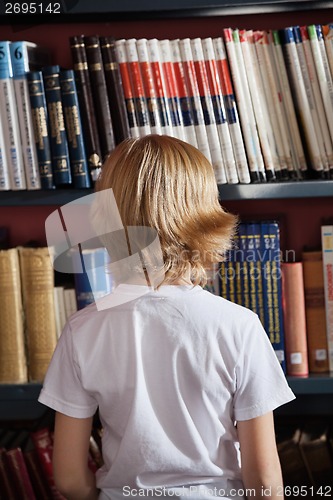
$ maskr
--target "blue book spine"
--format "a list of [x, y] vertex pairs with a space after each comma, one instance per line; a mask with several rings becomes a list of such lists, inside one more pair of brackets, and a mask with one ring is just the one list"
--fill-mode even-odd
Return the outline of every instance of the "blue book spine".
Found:
[[36, 144], [38, 162], [42, 189], [52, 189], [55, 187], [53, 178], [52, 159], [49, 135], [47, 113], [47, 108], [44, 88], [43, 77], [41, 71], [32, 71], [27, 73], [27, 77], [30, 100], [31, 105], [32, 119]]
[[42, 71], [44, 80], [45, 93], [47, 105], [50, 134], [50, 139], [52, 158], [54, 181], [56, 186], [61, 186], [71, 184], [72, 180], [70, 165], [68, 145], [63, 110], [61, 95], [60, 79], [59, 75], [60, 71], [60, 67], [56, 65], [44, 67]]
[[263, 323], [264, 323], [263, 298], [260, 252], [261, 242], [261, 235], [260, 224], [255, 222], [249, 222], [247, 225], [247, 249], [248, 271], [250, 287], [250, 306], [253, 311], [257, 313]]
[[250, 308], [250, 298], [248, 265], [247, 244], [247, 224], [242, 222], [239, 226], [239, 255], [238, 259], [241, 263], [240, 273], [241, 285], [242, 300], [241, 305], [247, 308]]
[[91, 184], [88, 167], [88, 163], [84, 144], [80, 112], [74, 72], [73, 70], [62, 70], [60, 73], [60, 82], [63, 110], [66, 128], [71, 168], [74, 188], [90, 188]]
[[105, 248], [95, 248], [97, 249], [83, 250], [82, 253], [77, 250], [72, 253], [75, 286], [77, 303], [78, 309], [82, 309], [92, 303], [106, 295], [112, 291], [112, 280], [110, 275], [107, 271], [107, 265], [109, 261], [109, 257]]

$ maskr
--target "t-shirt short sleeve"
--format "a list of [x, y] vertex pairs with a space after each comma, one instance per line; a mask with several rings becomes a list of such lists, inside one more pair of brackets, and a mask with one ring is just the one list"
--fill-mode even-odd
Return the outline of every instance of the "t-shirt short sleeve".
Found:
[[93, 416], [97, 409], [96, 399], [83, 388], [80, 378], [80, 369], [75, 356], [75, 350], [73, 344], [72, 332], [69, 324], [67, 323], [60, 337], [48, 369], [38, 401], [53, 409], [66, 415], [77, 418], [87, 418]]
[[267, 334], [263, 328], [259, 319], [256, 315], [253, 315], [253, 321], [246, 327], [242, 333], [242, 341], [241, 352], [236, 367], [236, 390], [234, 396], [234, 415], [235, 419], [240, 421], [254, 418], [262, 415], [294, 399], [295, 396], [288, 385], [286, 378], [269, 339]]

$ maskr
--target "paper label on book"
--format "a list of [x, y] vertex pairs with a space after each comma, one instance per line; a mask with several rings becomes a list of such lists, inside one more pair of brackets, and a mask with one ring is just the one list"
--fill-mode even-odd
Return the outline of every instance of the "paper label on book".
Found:
[[290, 360], [291, 364], [295, 365], [297, 364], [301, 364], [302, 362], [302, 353], [300, 352], [290, 353]]
[[285, 359], [284, 351], [282, 350], [275, 350], [275, 353], [277, 357], [280, 362], [280, 363], [284, 361]]
[[315, 359], [319, 361], [322, 361], [327, 359], [327, 353], [326, 349], [316, 349], [315, 352]]

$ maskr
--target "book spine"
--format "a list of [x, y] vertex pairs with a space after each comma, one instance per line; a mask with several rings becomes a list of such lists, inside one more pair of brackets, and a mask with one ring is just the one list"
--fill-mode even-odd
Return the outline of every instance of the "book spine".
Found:
[[247, 308], [250, 308], [250, 291], [249, 270], [248, 253], [247, 227], [247, 223], [241, 223], [239, 227], [239, 248], [237, 260], [241, 261], [241, 268], [240, 272], [241, 278], [242, 300], [242, 305]]
[[307, 251], [302, 253], [303, 273], [305, 300], [308, 353], [309, 369], [310, 373], [321, 373], [329, 371], [328, 358], [328, 351], [326, 329], [325, 300], [322, 251]]
[[294, 162], [297, 166], [301, 176], [301, 173], [306, 171], [308, 167], [306, 161], [298, 124], [296, 115], [295, 108], [288, 77], [285, 61], [283, 54], [280, 37], [278, 30], [273, 30], [269, 32], [271, 39], [273, 56], [275, 60], [277, 69], [277, 74], [279, 79], [281, 92], [283, 96], [283, 102], [285, 106], [287, 118], [287, 125], [289, 129], [292, 140], [292, 145], [294, 149]]
[[32, 486], [22, 450], [19, 448], [15, 448], [6, 452], [5, 459], [8, 465], [8, 469], [17, 491], [17, 498], [24, 500], [37, 500]]
[[27, 72], [28, 89], [30, 98], [32, 118], [37, 155], [42, 189], [52, 189], [55, 187], [53, 178], [51, 149], [49, 136], [48, 125], [47, 107], [42, 74], [40, 71]]
[[285, 56], [287, 70], [290, 76], [290, 79], [295, 98], [297, 109], [307, 148], [311, 165], [313, 169], [319, 172], [324, 171], [319, 148], [314, 127], [312, 120], [311, 113], [307, 97], [296, 47], [293, 29], [293, 27], [282, 29], [281, 34]]
[[158, 110], [160, 115], [162, 134], [171, 136], [173, 135], [172, 124], [172, 119], [171, 117], [172, 111], [169, 106], [169, 100], [167, 97], [167, 90], [166, 83], [164, 78], [158, 40], [156, 38], [147, 40], [148, 52], [156, 94]]
[[275, 172], [280, 170], [279, 160], [276, 153], [276, 146], [267, 108], [265, 96], [254, 45], [253, 33], [242, 29], [239, 33], [239, 38], [243, 56], [246, 74], [247, 78], [255, 116], [266, 172], [266, 179], [269, 181], [275, 180], [276, 176]]
[[61, 94], [66, 131], [68, 143], [70, 161], [73, 183], [74, 188], [87, 188], [91, 187], [88, 165], [84, 144], [80, 111], [75, 81], [74, 70], [60, 70], [60, 80]]
[[141, 73], [136, 45], [136, 39], [131, 38], [125, 41], [127, 60], [132, 89], [137, 116], [140, 134], [141, 137], [151, 133], [151, 128], [147, 101], [145, 95], [143, 82]]
[[50, 140], [54, 181], [56, 186], [61, 186], [71, 184], [72, 180], [69, 157], [68, 143], [67, 138], [64, 118], [59, 75], [60, 67], [56, 65], [44, 67], [42, 72], [44, 81], [45, 94], [48, 112], [50, 135]]
[[204, 115], [200, 98], [198, 85], [197, 82], [190, 40], [191, 39], [188, 38], [179, 40], [179, 46], [184, 72], [187, 91], [190, 98], [192, 112], [198, 146], [198, 148], [206, 157], [211, 163], [212, 161], [209, 139], [208, 137], [204, 119]]
[[143, 38], [137, 40], [136, 44], [139, 64], [141, 72], [145, 96], [148, 108], [151, 129], [151, 133], [160, 135], [162, 132], [160, 116], [156, 92], [154, 82], [153, 74], [150, 62], [149, 60], [147, 39]]
[[264, 304], [262, 280], [261, 251], [261, 230], [260, 223], [256, 222], [249, 222], [247, 225], [246, 236], [247, 234], [247, 243], [249, 262], [249, 278], [251, 285], [251, 300], [255, 306], [255, 311], [258, 315], [263, 325], [264, 323]]
[[98, 36], [85, 36], [84, 41], [92, 92], [92, 96], [96, 113], [97, 123], [97, 127], [99, 134], [102, 157], [103, 162], [115, 147], [115, 143], [110, 109], [109, 104], [105, 78], [103, 67], [103, 63], [99, 39]]
[[11, 60], [13, 69], [14, 86], [18, 113], [21, 140], [22, 142], [22, 149], [27, 185], [27, 189], [32, 190], [41, 188], [39, 168], [32, 121], [31, 108], [28, 87], [26, 76], [26, 69], [29, 68], [29, 63], [26, 42], [11, 42], [10, 47]]
[[245, 147], [241, 129], [237, 106], [228, 64], [224, 43], [222, 37], [212, 39], [213, 43], [216, 65], [217, 69], [225, 106], [227, 119], [238, 173], [239, 181], [246, 184], [251, 181]]
[[283, 311], [284, 320], [285, 342], [287, 373], [290, 376], [305, 376], [309, 375], [306, 330], [305, 301], [304, 295], [303, 268], [301, 262], [294, 262], [292, 263], [282, 263], [281, 267], [282, 271], [282, 281]]
[[200, 38], [191, 39], [191, 46], [194, 64], [195, 73], [201, 102], [207, 134], [211, 157], [217, 183], [219, 184], [223, 184], [227, 183], [227, 177], [217, 128], [212, 100], [210, 92], [203, 51], [201, 40]]
[[1, 447], [0, 450], [0, 490], [1, 498], [5, 499], [14, 500], [16, 493], [14, 489], [13, 482], [10, 478], [7, 464], [5, 459], [7, 451], [5, 448]]
[[26, 181], [24, 169], [23, 158], [19, 125], [19, 120], [17, 111], [13, 81], [13, 75], [10, 52], [10, 42], [4, 41], [0, 43], [0, 49], [2, 56], [0, 62], [0, 113], [6, 153], [10, 179], [11, 189], [16, 190], [22, 190], [26, 189]]
[[215, 119], [217, 126], [222, 154], [224, 162], [227, 180], [229, 184], [237, 184], [239, 181], [236, 163], [229, 129], [226, 116], [226, 112], [224, 104], [222, 91], [219, 79], [215, 58], [213, 43], [211, 38], [202, 39], [202, 46], [207, 77]]
[[81, 115], [85, 147], [89, 166], [90, 174], [93, 181], [97, 179], [102, 163], [102, 157], [101, 148], [97, 125], [96, 116], [92, 94], [91, 84], [89, 75], [88, 64], [85, 49], [84, 40], [84, 36], [74, 36], [70, 38], [70, 46], [72, 57], [76, 84]]
[[6, 250], [0, 250], [0, 271], [1, 275], [0, 286], [0, 329], [1, 333], [0, 340], [0, 383], [22, 383], [27, 382], [27, 367], [25, 351], [24, 322], [23, 324], [23, 308], [21, 294], [20, 268], [17, 248]]
[[7, 157], [6, 146], [2, 120], [0, 117], [0, 191], [7, 191], [11, 189], [11, 184], [9, 170], [9, 165]]
[[41, 499], [47, 499], [51, 497], [51, 492], [46, 481], [38, 459], [37, 453], [35, 449], [31, 449], [23, 452], [25, 461], [27, 468], [31, 481], [33, 488], [37, 497]]
[[[320, 151], [324, 172], [328, 172], [329, 168], [327, 152], [327, 147], [329, 147], [332, 152], [331, 142], [325, 115], [325, 111], [323, 116], [324, 120], [320, 120], [319, 111], [315, 98], [313, 85], [314, 79], [310, 77], [310, 70], [311, 68], [308, 62], [310, 63], [306, 56], [305, 47], [306, 44], [303, 42], [300, 27], [296, 26], [293, 27], [296, 46], [304, 83], [315, 129], [318, 145]], [[307, 51], [308, 55], [312, 52], [308, 41]], [[326, 139], [329, 138], [325, 145], [325, 127], [326, 129]], [[320, 90], [318, 85], [319, 95], [320, 97]]]
[[170, 40], [170, 55], [174, 72], [175, 80], [175, 90], [179, 98], [183, 122], [184, 134], [187, 142], [196, 147], [198, 147], [198, 143], [195, 129], [193, 112], [191, 102], [186, 83], [179, 45], [179, 39]]
[[333, 225], [323, 225], [321, 228], [321, 236], [322, 244], [323, 262], [324, 284], [325, 299], [326, 321], [327, 338], [329, 359], [329, 367], [330, 371], [333, 371]]
[[140, 137], [140, 132], [136, 115], [135, 106], [134, 96], [132, 91], [130, 78], [129, 67], [127, 63], [127, 56], [126, 52], [125, 39], [115, 41], [115, 52], [117, 60], [119, 67], [124, 93], [126, 108], [130, 131], [131, 138], [136, 138]]
[[116, 144], [118, 144], [131, 136], [129, 123], [126, 108], [126, 103], [119, 65], [116, 58], [115, 39], [112, 37], [101, 37], [100, 40], [104, 71], [111, 115]]

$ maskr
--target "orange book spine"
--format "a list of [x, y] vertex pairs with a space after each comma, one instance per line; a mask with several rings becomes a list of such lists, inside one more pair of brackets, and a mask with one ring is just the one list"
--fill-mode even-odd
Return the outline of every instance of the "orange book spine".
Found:
[[285, 337], [286, 362], [287, 366], [287, 375], [294, 376], [306, 376], [309, 374], [308, 363], [306, 326], [305, 303], [303, 273], [303, 266], [301, 262], [293, 263], [282, 263], [281, 267], [282, 271], [282, 304], [284, 321]]

